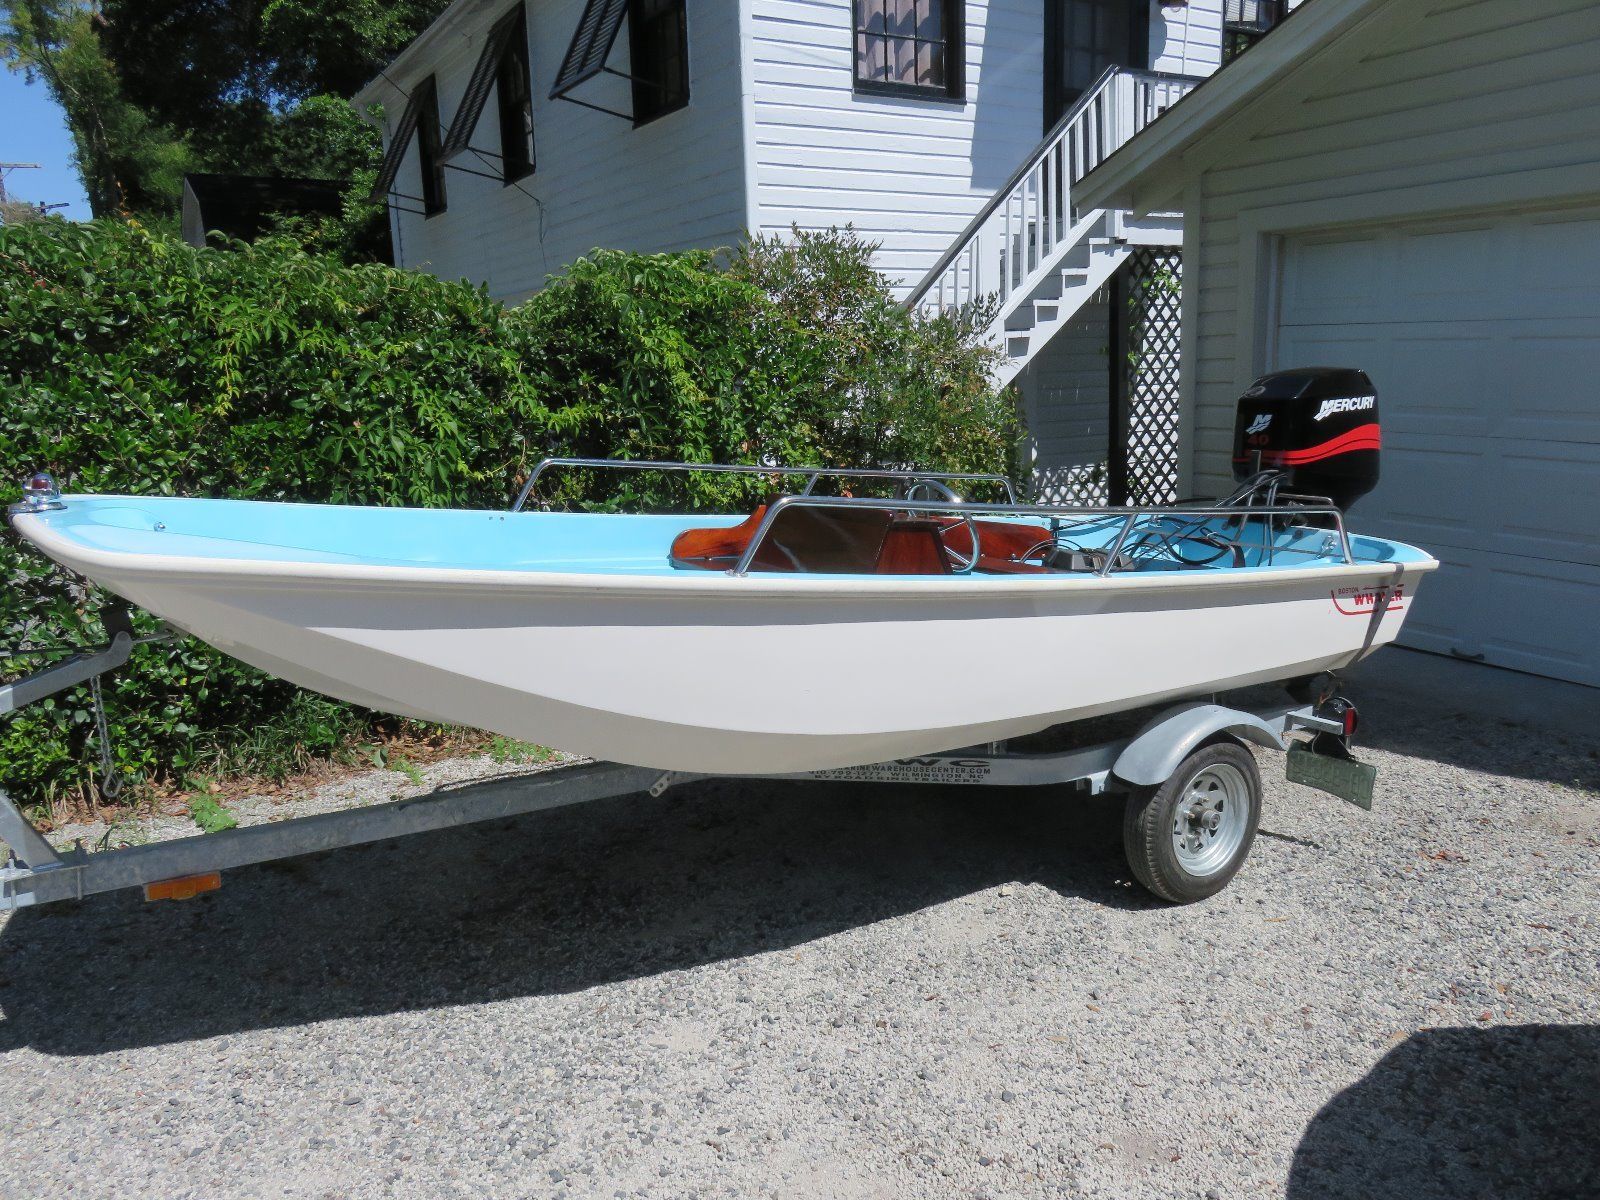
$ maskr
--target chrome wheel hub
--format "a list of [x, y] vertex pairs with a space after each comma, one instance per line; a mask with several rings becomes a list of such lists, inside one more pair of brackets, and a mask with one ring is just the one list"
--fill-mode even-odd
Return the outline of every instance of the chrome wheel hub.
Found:
[[1183, 801], [1176, 806], [1172, 832], [1173, 847], [1179, 863], [1187, 873], [1199, 877], [1211, 875], [1227, 866], [1244, 840], [1249, 822], [1250, 791], [1248, 781], [1241, 770], [1227, 763], [1217, 763], [1202, 768], [1185, 785]]

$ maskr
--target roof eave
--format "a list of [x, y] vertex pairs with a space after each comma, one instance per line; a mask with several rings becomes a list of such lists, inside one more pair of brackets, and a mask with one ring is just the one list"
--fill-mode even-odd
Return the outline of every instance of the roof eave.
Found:
[[403, 90], [402, 85], [395, 81], [408, 76], [421, 59], [464, 21], [484, 14], [486, 10], [511, 7], [507, 0], [455, 0], [444, 11], [374, 78], [357, 91], [350, 102], [364, 116], [367, 107]]
[[1186, 174], [1186, 157], [1225, 120], [1242, 109], [1294, 69], [1350, 33], [1391, 0], [1306, 0], [1283, 24], [1251, 50], [1208, 79], [1091, 171], [1074, 188], [1074, 202], [1082, 208], [1158, 211], [1182, 193]]

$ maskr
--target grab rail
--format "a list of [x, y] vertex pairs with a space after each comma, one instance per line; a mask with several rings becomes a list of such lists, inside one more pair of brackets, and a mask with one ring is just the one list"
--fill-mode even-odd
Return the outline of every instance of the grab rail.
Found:
[[781, 497], [770, 505], [731, 573], [736, 576], [747, 575], [764, 541], [782, 513], [793, 507], [849, 508], [892, 508], [897, 511], [968, 516], [984, 515], [1066, 518], [1122, 517], [1122, 522], [1113, 547], [1096, 573], [1101, 578], [1110, 574], [1124, 545], [1140, 518], [1153, 518], [1319, 516], [1332, 516], [1344, 565], [1353, 565], [1354, 561], [1341, 510], [1335, 506], [1273, 505], [1226, 505], [1167, 507], [1097, 506], [1075, 507], [1055, 505], [903, 500], [889, 502], [868, 498], [825, 497], [806, 494]]
[[806, 476], [808, 481], [800, 496], [810, 497], [816, 484], [822, 477], [897, 480], [907, 482], [982, 482], [998, 484], [1003, 487], [1008, 501], [1015, 502], [1016, 496], [1012, 482], [1004, 476], [995, 474], [874, 469], [691, 463], [675, 461], [561, 457], [547, 457], [536, 465], [511, 508], [512, 513], [520, 512], [533, 492], [539, 478], [546, 470], [555, 467], [570, 467], [616, 469], [642, 469], [761, 475]]

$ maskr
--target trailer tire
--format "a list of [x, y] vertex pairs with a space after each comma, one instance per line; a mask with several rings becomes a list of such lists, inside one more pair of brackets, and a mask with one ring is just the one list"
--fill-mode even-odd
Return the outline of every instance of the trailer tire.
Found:
[[1174, 903], [1192, 903], [1218, 893], [1233, 878], [1249, 854], [1259, 824], [1262, 792], [1259, 770], [1249, 749], [1226, 738], [1205, 744], [1186, 757], [1171, 777], [1158, 786], [1134, 788], [1127, 800], [1124, 823], [1124, 847], [1131, 870], [1140, 883], [1159, 898]]

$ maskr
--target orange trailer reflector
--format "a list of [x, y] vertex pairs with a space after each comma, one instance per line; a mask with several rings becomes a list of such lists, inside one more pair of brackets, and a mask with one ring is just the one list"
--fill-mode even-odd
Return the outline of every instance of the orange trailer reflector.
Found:
[[164, 900], [187, 900], [206, 892], [217, 890], [222, 886], [220, 872], [209, 873], [186, 876], [145, 884], [143, 888], [145, 901]]

